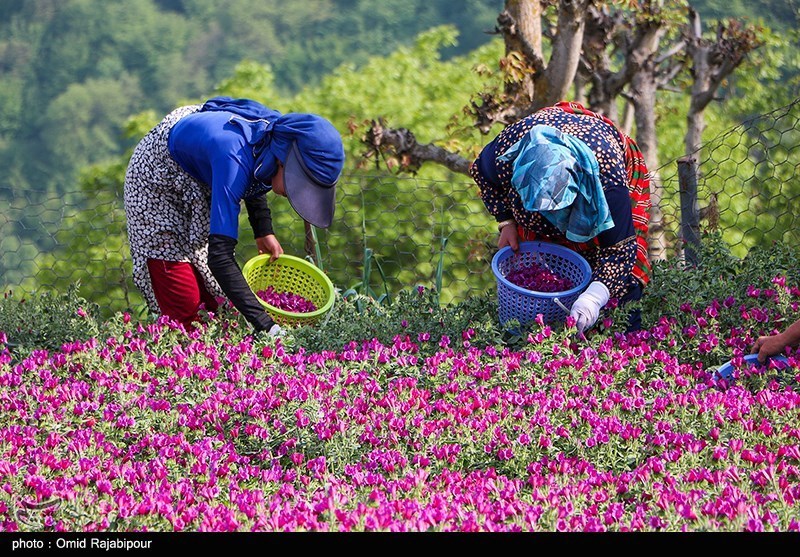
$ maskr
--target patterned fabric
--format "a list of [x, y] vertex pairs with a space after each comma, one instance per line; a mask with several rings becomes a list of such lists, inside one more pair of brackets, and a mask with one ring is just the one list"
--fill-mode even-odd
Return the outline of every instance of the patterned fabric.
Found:
[[170, 113], [140, 141], [134, 151], [126, 173], [124, 185], [124, 200], [127, 222], [127, 229], [133, 266], [133, 280], [143, 295], [152, 313], [159, 314], [160, 310], [154, 293], [147, 265], [148, 258], [179, 262], [190, 262], [199, 272], [209, 293], [215, 296], [224, 296], [222, 291], [207, 265], [210, 216], [210, 191], [180, 168], [168, 152], [167, 143], [170, 130], [182, 117], [200, 111], [200, 105], [192, 105], [179, 108]]
[[572, 241], [585, 242], [594, 238], [601, 232], [614, 226], [599, 177], [599, 166], [595, 156], [585, 143], [550, 126], [536, 125], [519, 141], [498, 158], [504, 161], [512, 161], [514, 169], [511, 182], [521, 197], [523, 205], [527, 210], [539, 212]]
[[[587, 114], [582, 114], [556, 107], [551, 107], [539, 111], [508, 126], [484, 148], [470, 168], [470, 173], [479, 187], [481, 198], [490, 213], [499, 221], [513, 218], [518, 224], [519, 237], [524, 240], [538, 239], [558, 243], [576, 251], [586, 258], [592, 269], [592, 279], [607, 285], [612, 298], [621, 299], [637, 291], [647, 281], [639, 278], [637, 259], [637, 233], [634, 225], [629, 184], [626, 141], [610, 121]], [[594, 153], [598, 163], [603, 190], [615, 226], [603, 232], [590, 242], [580, 243], [572, 242], [559, 230], [538, 213], [526, 210], [519, 195], [511, 185], [513, 165], [498, 158], [537, 124], [551, 126], [584, 142]]]
[[649, 249], [647, 240], [650, 216], [651, 201], [650, 196], [650, 176], [644, 160], [643, 154], [634, 140], [623, 133], [606, 117], [588, 110], [579, 103], [562, 101], [556, 104], [552, 109], [595, 117], [607, 123], [617, 131], [625, 147], [625, 163], [632, 209], [632, 213], [637, 245], [637, 259], [633, 274], [645, 285], [649, 283], [652, 269], [648, 254]]

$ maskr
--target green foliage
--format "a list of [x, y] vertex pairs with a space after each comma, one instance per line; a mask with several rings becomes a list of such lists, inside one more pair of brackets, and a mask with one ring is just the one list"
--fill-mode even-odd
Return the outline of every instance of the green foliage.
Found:
[[[473, 334], [468, 341], [477, 346], [492, 345], [502, 342], [502, 333], [497, 320], [496, 303], [493, 294], [488, 293], [454, 304], [443, 306], [439, 304], [438, 295], [435, 289], [420, 287], [401, 291], [391, 303], [381, 304], [373, 298], [361, 295], [345, 298], [338, 294], [332, 310], [319, 325], [298, 328], [291, 333], [291, 345], [313, 352], [324, 350], [342, 350], [347, 344], [375, 339], [383, 343], [391, 344], [397, 335], [406, 336], [413, 342], [419, 342], [422, 354], [440, 350], [439, 344], [445, 336], [456, 350], [464, 342], [461, 334], [472, 329]], [[428, 334], [427, 340], [420, 341], [420, 335]]]
[[55, 246], [37, 259], [39, 269], [34, 280], [25, 281], [22, 286], [31, 291], [39, 285], [48, 285], [56, 291], [63, 291], [75, 284], [80, 284], [80, 294], [100, 306], [102, 315], [107, 318], [116, 312], [128, 310], [140, 311], [143, 302], [138, 291], [133, 285], [131, 265], [125, 233], [125, 219], [122, 201], [122, 187], [126, 166], [122, 160], [104, 165], [97, 165], [86, 169], [81, 175], [81, 186], [90, 202], [85, 208], [76, 207], [74, 212], [65, 216], [61, 229], [55, 233]]
[[32, 351], [37, 349], [58, 350], [64, 343], [79, 340], [85, 340], [99, 334], [99, 307], [78, 295], [79, 285], [72, 285], [65, 293], [57, 294], [46, 291], [33, 293], [29, 296], [22, 297], [11, 291], [5, 292], [0, 302], [0, 332], [5, 333], [8, 341], [6, 345], [13, 349], [14, 356], [23, 358]]
[[43, 138], [44, 147], [52, 157], [48, 162], [51, 173], [64, 174], [118, 155], [120, 147], [120, 132], [127, 115], [139, 108], [143, 95], [136, 80], [129, 75], [116, 78], [91, 79], [79, 84], [72, 84], [49, 104], [45, 114], [50, 126]]
[[270, 65], [257, 63], [249, 60], [244, 60], [235, 66], [233, 74], [221, 82], [215, 89], [215, 94], [229, 96], [235, 98], [248, 98], [256, 100], [270, 107], [283, 112], [282, 106], [285, 102], [277, 92], [273, 70]]
[[[148, 110], [139, 113], [131, 117], [125, 122], [124, 131], [125, 137], [139, 140], [158, 124], [163, 116], [152, 110]], [[126, 165], [131, 153], [128, 153], [117, 162], [124, 162]]]
[[743, 18], [753, 21], [763, 22], [776, 29], [789, 29], [797, 24], [797, 4], [792, 0], [691, 0], [691, 5], [696, 8], [703, 17], [710, 20], [725, 20], [731, 18]]
[[[421, 33], [412, 46], [401, 47], [387, 56], [375, 56], [362, 66], [344, 63], [322, 79], [318, 86], [304, 88], [294, 98], [290, 108], [320, 113], [331, 119], [339, 129], [348, 130], [348, 123], [358, 124], [382, 116], [393, 126], [410, 128], [420, 142], [457, 140], [473, 149], [463, 154], [470, 156], [481, 141], [481, 135], [471, 127], [461, 112], [474, 94], [485, 86], [486, 78], [472, 70], [478, 64], [495, 64], [502, 52], [502, 44], [497, 40], [464, 56], [443, 60], [443, 50], [447, 47], [457, 44], [458, 32], [453, 26], [440, 26]], [[360, 154], [363, 149], [359, 135], [353, 135], [347, 154]], [[440, 168], [428, 170], [423, 168], [420, 175], [427, 177], [440, 177], [448, 175]], [[458, 131], [458, 135], [447, 133], [448, 125]], [[355, 165], [361, 157], [350, 157], [350, 164]]]
[[[477, 87], [471, 59], [442, 62], [444, 55], [467, 51], [457, 44], [455, 25], [424, 33], [415, 44], [385, 58], [396, 45], [440, 21], [460, 21], [464, 29], [488, 28], [502, 3], [490, 8], [486, 2], [470, 1], [456, 10], [447, 3], [405, 2], [399, 7], [389, 2], [347, 1], [347, 9], [336, 9], [341, 2], [322, 1], [276, 6], [274, 2], [237, 1], [221, 6], [216, 2], [108, 2], [94, 8], [95, 0], [68, 0], [49, 11], [30, 8], [11, 11], [17, 27], [0, 27], [0, 58], [4, 60], [4, 31], [11, 33], [7, 49], [26, 44], [32, 64], [29, 71], [15, 64], [26, 57], [12, 56], [0, 69], [0, 96], [7, 100], [0, 125], [0, 158], [6, 171], [0, 181], [0, 198], [7, 192], [29, 191], [33, 181], [38, 191], [73, 191], [76, 165], [103, 163], [105, 158], [129, 148], [177, 104], [196, 102], [213, 94], [250, 97], [283, 111], [313, 111], [327, 116], [343, 131], [349, 124], [383, 114], [393, 121], [415, 126], [420, 137], [439, 138], [451, 115], [457, 114]], [[433, 199], [440, 199], [454, 221], [453, 245], [468, 245], [469, 218], [488, 219], [471, 190], [450, 198], [445, 184], [429, 192], [404, 191], [397, 206], [402, 237], [396, 244], [387, 199], [397, 199], [404, 182], [364, 183], [371, 212], [376, 208], [380, 217], [373, 232], [381, 234], [376, 245], [393, 245], [392, 254], [380, 247], [386, 275], [411, 284], [436, 272], [425, 238], [416, 238], [415, 224], [422, 226]], [[62, 222], [40, 222], [39, 215], [27, 215], [3, 229], [4, 235], [23, 240], [50, 254], [67, 245], [78, 248], [98, 237], [93, 229], [110, 220], [98, 214], [93, 190], [71, 198], [82, 218], [92, 216], [93, 226], [70, 215]], [[351, 202], [345, 201], [338, 214], [345, 215], [346, 230], [320, 234], [322, 263], [340, 284], [353, 284], [351, 266], [364, 252], [359, 228], [350, 228]], [[288, 252], [300, 254], [304, 251], [302, 225], [286, 202], [272, 201], [274, 223]], [[112, 222], [106, 236], [92, 251], [124, 247], [123, 230]], [[39, 119], [26, 118], [26, 137], [3, 143], [3, 129], [12, 138], [24, 116], [23, 101]], [[362, 152], [357, 136], [348, 137], [348, 169], [354, 169]], [[102, 265], [121, 270], [115, 253], [90, 256]], [[334, 42], [365, 44], [363, 54], [352, 48], [318, 48]], [[13, 260], [13, 273], [30, 276], [31, 262]], [[473, 46], [490, 40], [488, 36], [471, 31], [463, 42]], [[59, 214], [58, 194], [43, 202], [42, 210]], [[321, 67], [333, 68], [348, 61], [320, 87]], [[250, 242], [243, 242], [237, 254], [245, 260], [255, 251]], [[354, 34], [355, 20], [373, 35]], [[302, 84], [303, 93], [291, 98], [286, 92]], [[61, 288], [75, 277], [70, 273], [53, 286]], [[450, 174], [434, 168], [429, 175], [450, 179]], [[346, 196], [360, 195], [358, 188], [347, 186]], [[49, 268], [52, 257], [31, 267]], [[480, 59], [490, 62], [497, 54], [484, 52]], [[42, 227], [58, 229], [47, 234], [37, 233]], [[40, 134], [37, 126], [40, 119], [48, 124]], [[284, 49], [294, 49], [294, 56], [283, 56]], [[127, 164], [129, 151], [117, 156]], [[356, 62], [367, 64], [362, 76]], [[340, 33], [324, 26], [339, 25]], [[476, 136], [467, 145], [478, 145]], [[26, 195], [28, 203], [40, 202]]]
[[[321, 77], [343, 62], [363, 63], [374, 54], [385, 55], [424, 30], [442, 23], [453, 23], [467, 34], [465, 45], [450, 49], [460, 54], [490, 40], [481, 30], [489, 28], [502, 6], [502, 1], [469, 0], [455, 10], [447, 1], [323, 0], [289, 3], [272, 0], [231, 0], [223, 3], [204, 0], [169, 1], [145, 0], [62, 0], [58, 2], [3, 2], [0, 12], [0, 152], [25, 179], [26, 184], [57, 191], [68, 191], [77, 166], [98, 161], [97, 149], [82, 140], [72, 144], [73, 151], [81, 150], [78, 158], [62, 157], [58, 168], [52, 168], [54, 154], [51, 149], [65, 142], [46, 142], [53, 134], [53, 114], [58, 114], [61, 131], [92, 135], [102, 132], [102, 155], [109, 148], [118, 155], [127, 147], [121, 137], [105, 139], [123, 119], [143, 109], [164, 113], [186, 98], [206, 97], [217, 83], [230, 79], [236, 66], [244, 60], [273, 67], [278, 86], [285, 94], [320, 81]], [[114, 113], [103, 112], [87, 122], [87, 105], [105, 106], [116, 103]], [[256, 78], [251, 89], [260, 89], [262, 80]], [[41, 155], [51, 166], [36, 163]], [[0, 176], [0, 188], [11, 184]], [[113, 82], [123, 90], [111, 91]]]
[[[40, 203], [35, 190], [70, 190], [76, 165], [94, 164], [123, 151], [146, 132], [172, 107], [216, 94], [253, 97], [282, 111], [301, 110], [322, 113], [346, 134], [347, 176], [341, 183], [336, 224], [318, 235], [318, 261], [336, 283], [346, 288], [358, 280], [357, 262], [365, 263], [366, 244], [378, 254], [389, 292], [422, 282], [436, 284], [443, 303], [492, 288], [493, 279], [487, 272], [495, 234], [472, 181], [435, 165], [424, 165], [415, 181], [361, 167], [363, 122], [383, 116], [390, 125], [410, 128], [421, 142], [434, 142], [472, 158], [487, 139], [472, 128], [462, 110], [491, 80], [488, 73], [474, 70], [496, 66], [504, 45], [485, 34], [504, 3], [473, 0], [462, 2], [387, 2], [383, 0], [320, 0], [302, 3], [191, 0], [177, 1], [67, 0], [57, 3], [4, 3], [0, 20], [0, 150], [0, 202], [19, 191], [42, 212], [7, 225], [0, 240], [4, 253], [0, 274], [16, 286], [36, 269], [48, 269], [42, 276], [58, 290], [80, 278], [85, 295], [100, 296], [106, 312], [123, 309], [111, 302], [112, 295], [123, 295], [126, 307], [139, 302], [117, 273], [125, 273], [125, 244], [120, 201], [103, 197], [103, 188], [120, 192], [127, 151], [109, 164], [117, 169], [70, 201], [70, 212], [52, 233], [40, 215], [61, 215], [63, 198], [56, 196]], [[737, 229], [729, 240], [737, 256], [773, 241], [794, 242], [797, 226], [780, 202], [798, 187], [790, 165], [765, 165], [747, 145], [726, 137], [728, 156], [706, 180], [699, 204], [705, 207], [712, 192], [726, 203], [719, 227]], [[764, 112], [797, 93], [797, 30], [780, 33], [762, 32], [765, 45], [724, 86], [726, 104], [707, 109], [705, 139], [718, 137], [751, 114]], [[658, 132], [663, 175], [669, 175], [682, 151], [686, 96], [663, 92], [658, 103]], [[284, 199], [271, 200], [274, 222], [288, 253], [304, 253], [302, 225]], [[740, 1], [726, 7], [711, 1], [695, 3], [710, 30], [712, 16], [748, 14]], [[788, 155], [797, 138], [791, 129], [770, 140], [771, 152]], [[758, 10], [766, 17], [788, 21], [784, 3], [758, 3], [779, 8]], [[678, 207], [675, 181], [666, 183], [663, 205]], [[251, 242], [242, 242], [236, 255], [244, 261], [255, 252]], [[677, 215], [664, 217], [673, 238], [677, 238]], [[32, 264], [32, 241], [45, 255]], [[372, 273], [370, 288], [379, 293], [379, 273]], [[369, 223], [368, 243], [360, 228], [364, 218]], [[763, 236], [746, 232], [756, 228], [768, 231]], [[91, 278], [75, 274], [90, 269]], [[764, 129], [747, 133], [760, 138]]]
[[[750, 287], [761, 290], [770, 290], [775, 288], [771, 280], [782, 275], [790, 285], [800, 284], [800, 257], [792, 246], [777, 242], [766, 248], [752, 249], [747, 256], [741, 259], [733, 255], [719, 233], [704, 234], [698, 253], [698, 265], [689, 267], [677, 258], [655, 263], [651, 282], [647, 287], [641, 301], [643, 321], [644, 326], [651, 326], [664, 317], [676, 318], [682, 326], [690, 326], [696, 323], [695, 317], [681, 307], [700, 308], [711, 305], [714, 300], [721, 302], [732, 297], [729, 308], [722, 308], [717, 320], [721, 329], [728, 330], [739, 325], [741, 308], [751, 307], [759, 303], [758, 297], [749, 297], [744, 295]], [[787, 307], [785, 311], [792, 315], [792, 310]]]

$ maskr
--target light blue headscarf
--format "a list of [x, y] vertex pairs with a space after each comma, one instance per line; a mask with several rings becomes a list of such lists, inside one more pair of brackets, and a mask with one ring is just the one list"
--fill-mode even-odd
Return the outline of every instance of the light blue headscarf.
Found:
[[539, 212], [571, 241], [586, 242], [614, 225], [599, 177], [599, 166], [595, 155], [584, 142], [551, 126], [535, 125], [525, 136], [502, 154], [498, 160], [513, 161], [512, 184], [521, 197], [523, 205], [529, 211]]

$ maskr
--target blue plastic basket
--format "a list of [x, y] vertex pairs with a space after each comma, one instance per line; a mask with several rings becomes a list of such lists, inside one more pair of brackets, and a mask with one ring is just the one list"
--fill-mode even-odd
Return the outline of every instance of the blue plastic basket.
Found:
[[757, 354], [749, 354], [742, 357], [742, 363], [738, 366], [734, 365], [734, 360], [729, 361], [719, 367], [716, 372], [718, 378], [730, 380], [735, 369], [745, 370], [752, 366], [767, 366], [772, 365], [779, 368], [789, 367], [788, 359], [783, 356], [775, 356], [770, 358], [763, 364], [759, 364]]
[[[525, 326], [535, 320], [538, 314], [542, 314], [545, 324], [565, 320], [573, 303], [590, 282], [591, 276], [591, 269], [585, 258], [570, 249], [553, 243], [537, 241], [520, 242], [518, 253], [505, 246], [494, 255], [492, 262], [492, 269], [497, 281], [498, 307], [500, 323], [504, 324], [510, 320], [518, 320], [521, 326]], [[533, 266], [534, 264], [572, 282], [575, 286], [569, 290], [558, 292], [541, 292], [529, 290], [513, 284], [505, 277], [512, 271]]]

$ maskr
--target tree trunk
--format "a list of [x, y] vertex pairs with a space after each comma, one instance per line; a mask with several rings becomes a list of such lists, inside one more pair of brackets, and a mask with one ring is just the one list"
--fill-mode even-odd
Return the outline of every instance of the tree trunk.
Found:
[[689, 30], [692, 40], [689, 49], [692, 59], [694, 80], [692, 84], [690, 105], [687, 115], [687, 129], [685, 137], [685, 154], [689, 156], [699, 149], [705, 125], [704, 114], [704, 109], [707, 103], [701, 105], [700, 99], [705, 99], [706, 93], [709, 89], [711, 69], [708, 61], [709, 47], [702, 42], [702, 29], [699, 14], [694, 10], [690, 10], [689, 17]]
[[697, 160], [690, 156], [686, 156], [678, 160], [678, 171], [680, 191], [681, 215], [681, 234], [683, 242], [682, 246], [685, 262], [693, 266], [698, 264], [697, 253], [700, 242], [699, 212], [697, 204]]
[[[505, 10], [498, 17], [498, 24], [508, 32], [503, 32], [506, 56], [515, 52], [520, 54], [528, 60], [542, 60], [542, 33], [541, 22], [542, 8], [540, 0], [505, 0]], [[519, 81], [507, 81], [505, 85], [505, 93], [510, 98], [518, 100], [526, 100], [528, 104], [534, 99], [534, 73], [529, 73]]]
[[542, 29], [541, 25], [542, 5], [540, 0], [506, 0], [505, 9], [511, 16], [516, 23], [516, 33], [512, 36], [507, 36], [505, 41], [506, 45], [506, 53], [515, 50], [523, 53], [525, 49], [524, 44], [529, 45], [537, 56], [542, 57]]
[[655, 170], [658, 166], [658, 146], [655, 121], [655, 110], [657, 86], [654, 74], [648, 71], [640, 71], [635, 74], [631, 85], [634, 108], [634, 119], [636, 126], [636, 141], [642, 152], [651, 177], [650, 185], [651, 203], [649, 234], [648, 242], [650, 259], [654, 261], [665, 259], [667, 246], [665, 235], [663, 213], [661, 209], [661, 201], [663, 197], [663, 191], [659, 175]]
[[546, 89], [536, 96], [542, 100], [536, 104], [531, 112], [556, 103], [567, 98], [579, 65], [585, 26], [585, 15], [591, 2], [586, 0], [562, 0], [559, 4], [557, 27], [558, 31], [553, 41], [551, 56], [546, 69], [544, 83]]
[[634, 110], [632, 105], [630, 102], [626, 102], [624, 106], [623, 114], [621, 119], [620, 124], [622, 130], [626, 135], [631, 136], [634, 119]]
[[666, 23], [658, 18], [643, 21], [637, 26], [631, 48], [626, 57], [626, 62], [632, 75], [630, 89], [630, 100], [634, 108], [634, 119], [636, 127], [636, 141], [642, 152], [651, 177], [650, 184], [651, 206], [648, 243], [650, 259], [654, 261], [666, 259], [666, 243], [661, 202], [663, 194], [660, 178], [656, 171], [659, 165], [657, 132], [655, 123], [658, 82], [658, 61], [657, 56], [661, 38], [666, 32]]
[[[692, 61], [692, 82], [690, 105], [686, 115], [687, 125], [684, 148], [686, 157], [695, 157], [702, 144], [702, 135], [705, 128], [704, 110], [715, 99], [715, 95], [722, 83], [743, 61], [750, 52], [761, 45], [755, 34], [755, 28], [745, 27], [735, 20], [730, 21], [725, 25], [718, 25], [716, 38], [713, 42], [703, 38], [700, 15], [691, 7], [688, 14], [689, 20], [686, 35], [687, 49]], [[700, 213], [705, 217], [710, 229], [716, 229], [719, 214], [715, 195], [712, 193], [706, 206]]]
[[615, 38], [621, 31], [618, 18], [611, 15], [607, 11], [593, 5], [589, 9], [586, 18], [586, 24], [582, 47], [582, 73], [588, 74], [586, 80], [592, 83], [588, 98], [588, 105], [594, 111], [604, 115], [613, 121], [617, 122], [617, 113], [615, 100], [629, 81], [630, 77], [627, 64], [623, 61], [623, 67], [618, 71], [612, 71], [612, 57], [608, 47], [615, 43]]

